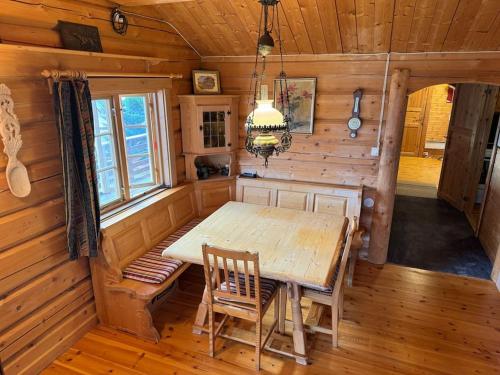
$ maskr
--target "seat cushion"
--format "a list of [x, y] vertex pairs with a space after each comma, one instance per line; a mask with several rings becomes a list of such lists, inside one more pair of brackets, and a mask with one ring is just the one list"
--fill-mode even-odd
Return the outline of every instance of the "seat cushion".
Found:
[[153, 249], [131, 262], [122, 272], [124, 278], [126, 278], [148, 283], [160, 284], [166, 281], [183, 263], [179, 260], [163, 257], [162, 252], [169, 246], [179, 239], [204, 219], [196, 218], [180, 228], [156, 245]]
[[[269, 279], [264, 278], [260, 278], [261, 298], [261, 302], [263, 306], [268, 302], [275, 292], [277, 288], [278, 284], [276, 281]], [[246, 282], [244, 274], [239, 273], [240, 294], [243, 296], [246, 296]], [[234, 273], [230, 271], [229, 277], [230, 291], [236, 295], [237, 291]], [[250, 293], [252, 298], [255, 298], [255, 289], [254, 276], [250, 275], [249, 282], [250, 280]], [[220, 289], [223, 291], [228, 291], [226, 282], [223, 282]], [[220, 300], [232, 301], [231, 297], [219, 297]]]

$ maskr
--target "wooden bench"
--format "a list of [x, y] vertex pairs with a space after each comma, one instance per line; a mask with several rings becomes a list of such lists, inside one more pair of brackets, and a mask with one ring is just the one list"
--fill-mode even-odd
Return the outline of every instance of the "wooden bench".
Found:
[[261, 178], [238, 178], [236, 184], [236, 200], [242, 202], [287, 208], [346, 216], [350, 221], [355, 223], [354, 229], [355, 233], [351, 247], [351, 256], [348, 274], [348, 286], [352, 285], [355, 263], [358, 256], [358, 252], [362, 245], [362, 238], [363, 230], [358, 226], [361, 210], [363, 186], [336, 185]]
[[169, 288], [190, 264], [185, 262], [170, 276], [163, 283], [155, 284], [124, 278], [123, 271], [130, 263], [150, 250], [161, 241], [197, 217], [197, 208], [193, 185], [186, 185], [162, 192], [151, 198], [138, 204], [127, 210], [103, 221], [101, 230], [102, 240], [102, 250], [97, 258], [91, 260], [92, 277], [98, 315], [100, 323], [135, 335], [141, 338], [158, 342], [160, 338], [158, 331], [154, 326], [151, 313], [163, 300]]

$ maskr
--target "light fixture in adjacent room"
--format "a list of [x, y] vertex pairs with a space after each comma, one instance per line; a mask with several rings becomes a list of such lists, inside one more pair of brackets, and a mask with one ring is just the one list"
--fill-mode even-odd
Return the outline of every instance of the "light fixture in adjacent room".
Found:
[[[257, 43], [255, 65], [252, 79], [253, 95], [252, 110], [246, 119], [246, 129], [247, 133], [245, 145], [246, 150], [250, 153], [264, 158], [264, 165], [268, 167], [268, 158], [274, 154], [278, 155], [288, 150], [291, 146], [292, 138], [289, 127], [290, 111], [288, 100], [287, 76], [283, 68], [283, 50], [280, 29], [278, 4], [280, 0], [258, 0], [262, 5]], [[273, 101], [268, 99], [268, 88], [263, 82], [265, 77], [266, 57], [271, 53], [275, 44], [272, 35], [275, 24], [280, 52], [281, 70], [279, 82], [280, 96], [284, 114], [273, 107]], [[262, 70], [258, 73], [259, 63]]]

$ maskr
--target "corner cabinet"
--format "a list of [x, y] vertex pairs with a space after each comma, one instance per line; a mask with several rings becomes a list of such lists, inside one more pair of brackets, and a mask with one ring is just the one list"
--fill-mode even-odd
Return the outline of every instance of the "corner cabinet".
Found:
[[181, 115], [183, 142], [183, 151], [187, 154], [197, 154], [202, 155], [235, 151], [238, 147], [238, 109], [239, 97], [230, 95], [205, 96], [197, 95], [180, 95], [179, 99], [181, 110]]
[[235, 177], [237, 173], [236, 158], [238, 146], [238, 114], [239, 96], [231, 95], [178, 95], [181, 113], [182, 143], [186, 166], [186, 179], [194, 184], [199, 214], [203, 216], [207, 216], [228, 201], [235, 199]]

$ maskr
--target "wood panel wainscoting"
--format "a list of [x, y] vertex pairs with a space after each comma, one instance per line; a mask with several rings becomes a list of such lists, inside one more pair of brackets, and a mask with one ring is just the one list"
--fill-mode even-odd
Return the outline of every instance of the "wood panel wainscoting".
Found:
[[198, 216], [205, 217], [212, 213], [227, 202], [236, 200], [236, 181], [235, 177], [223, 177], [207, 180], [193, 181], [197, 203]]
[[163, 284], [154, 284], [123, 278], [122, 271], [132, 261], [141, 256], [180, 227], [196, 217], [197, 211], [193, 185], [186, 185], [162, 192], [122, 212], [103, 221], [101, 225], [102, 250], [98, 257], [90, 262], [99, 323], [154, 341], [158, 341], [160, 337], [152, 322], [151, 311], [162, 301], [163, 293], [170, 284], [188, 267], [189, 263], [184, 264], [170, 277]]

